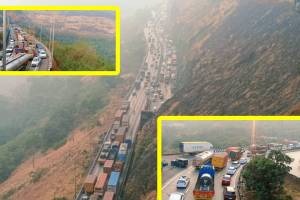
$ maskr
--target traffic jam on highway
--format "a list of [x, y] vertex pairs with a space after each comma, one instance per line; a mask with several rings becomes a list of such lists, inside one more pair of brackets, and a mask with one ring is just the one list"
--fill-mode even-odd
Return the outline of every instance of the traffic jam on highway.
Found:
[[[175, 50], [168, 39], [163, 38], [162, 30], [161, 26], [163, 22], [162, 13], [159, 15], [153, 15], [153, 19], [147, 24], [144, 30], [144, 34], [147, 42], [147, 53], [136, 79], [127, 96], [120, 108], [115, 114], [114, 121], [110, 128], [106, 133], [100, 143], [99, 150], [90, 168], [87, 176], [76, 198], [78, 200], [100, 200], [113, 200], [122, 199], [121, 194], [127, 178], [132, 159], [132, 155], [137, 135], [140, 128], [141, 115], [142, 111], [152, 112], [154, 115], [164, 101], [171, 97], [171, 91], [172, 83], [170, 79], [172, 74], [176, 73], [176, 61]], [[163, 77], [158, 77], [161, 73]], [[171, 56], [174, 59], [170, 61]]]
[[[47, 47], [40, 42], [32, 35], [27, 33], [20, 27], [14, 24], [11, 24], [9, 30], [8, 38], [8, 42], [5, 50], [6, 58], [6, 70], [28, 70], [32, 71], [43, 70], [51, 70], [51, 66], [49, 64], [49, 58], [47, 51]], [[1, 66], [2, 62], [3, 53], [1, 53]]]
[[240, 147], [229, 147], [225, 150], [215, 150], [210, 142], [200, 141], [202, 142], [181, 142], [179, 147], [182, 156], [174, 155], [163, 156], [163, 161], [162, 165], [163, 169], [163, 185], [162, 192], [164, 200], [181, 200], [185, 199], [190, 200], [215, 199], [219, 200], [223, 199], [227, 200], [228, 199], [232, 200], [237, 199], [237, 188], [238, 180], [241, 170], [250, 159], [251, 155], [250, 151], [244, 149]]

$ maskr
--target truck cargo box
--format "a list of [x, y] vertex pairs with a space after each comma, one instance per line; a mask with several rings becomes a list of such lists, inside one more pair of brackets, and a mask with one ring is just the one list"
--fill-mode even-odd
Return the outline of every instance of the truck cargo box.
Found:
[[120, 172], [113, 171], [113, 173], [112, 171], [108, 182], [107, 191], [111, 191], [115, 193], [116, 193], [118, 186], [119, 182]]
[[111, 191], [106, 191], [102, 200], [115, 200], [115, 193]]
[[118, 110], [115, 115], [115, 120], [118, 121], [122, 121], [123, 111], [122, 110]]
[[127, 114], [123, 115], [123, 116], [121, 125], [128, 128], [129, 126], [130, 115], [128, 114]]
[[103, 196], [105, 191], [106, 191], [107, 184], [108, 180], [108, 174], [106, 173], [100, 173], [98, 177], [97, 181], [94, 188], [94, 192], [97, 194], [99, 195], [97, 196]]
[[115, 160], [118, 154], [118, 149], [111, 149], [111, 151], [109, 153], [108, 160]]
[[221, 169], [225, 168], [227, 164], [228, 160], [228, 154], [225, 152], [221, 152], [219, 153], [215, 153], [212, 158], [212, 164], [215, 168], [216, 169], [220, 170]]
[[119, 149], [120, 143], [119, 141], [114, 141], [112, 144], [112, 148], [117, 149]]
[[88, 175], [85, 180], [84, 185], [84, 191], [87, 193], [93, 193], [94, 191], [94, 187], [97, 179], [96, 175]]
[[114, 162], [114, 160], [106, 160], [104, 164], [104, 168], [103, 169], [105, 173], [110, 174], [110, 173], [112, 170]]
[[127, 143], [122, 143], [120, 146], [118, 154], [122, 154], [126, 155], [127, 153], [128, 146]]

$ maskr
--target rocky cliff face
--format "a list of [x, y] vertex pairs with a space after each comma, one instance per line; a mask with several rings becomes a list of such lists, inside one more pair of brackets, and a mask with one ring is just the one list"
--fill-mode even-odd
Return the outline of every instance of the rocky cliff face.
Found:
[[[180, 66], [181, 70], [179, 75], [181, 83], [175, 96], [165, 105], [165, 109], [172, 107], [167, 113], [180, 114], [192, 114], [263, 115], [294, 113], [300, 96], [300, 53], [299, 49], [300, 43], [300, 14], [295, 11], [292, 3], [273, 0], [257, 1], [259, 0], [225, 1], [206, 0], [203, 7], [191, 5], [197, 0], [186, 2], [176, 1], [170, 12], [178, 14], [171, 17], [174, 19], [173, 32], [181, 33], [174, 37], [178, 47], [181, 60]], [[183, 12], [190, 7], [192, 7], [189, 12]], [[188, 4], [188, 6], [178, 6], [182, 4]]]

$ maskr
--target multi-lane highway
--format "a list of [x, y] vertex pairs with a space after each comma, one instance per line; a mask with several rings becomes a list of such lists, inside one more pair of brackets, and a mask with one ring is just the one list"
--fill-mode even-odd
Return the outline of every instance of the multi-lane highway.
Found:
[[[193, 157], [189, 156], [186, 158], [189, 159], [189, 165], [187, 168], [183, 169], [174, 168], [170, 166], [164, 167], [163, 170], [163, 184], [162, 182], [163, 187], [162, 188], [163, 200], [167, 200], [169, 199], [169, 195], [174, 192], [180, 192], [185, 194], [185, 199], [188, 200], [192, 200], [194, 199], [193, 194], [193, 190], [197, 180], [198, 175], [198, 171], [191, 165]], [[223, 187], [221, 184], [223, 176], [226, 174], [227, 170], [231, 163], [231, 161], [228, 161], [226, 168], [220, 171], [217, 171], [215, 178], [214, 184], [215, 194], [213, 198], [213, 200], [223, 200]], [[188, 187], [186, 189], [182, 190], [178, 190], [176, 187], [177, 182], [180, 176], [186, 176], [190, 178], [190, 183]], [[231, 179], [231, 184], [229, 185], [235, 188], [236, 188], [238, 181], [239, 176], [242, 169], [242, 166], [240, 166]], [[165, 156], [164, 155], [163, 160], [169, 161], [174, 159], [174, 157], [178, 157], [178, 155], [176, 156]], [[244, 153], [242, 157], [242, 158], [246, 158], [246, 153]]]
[[[128, 150], [126, 161], [119, 181], [119, 188], [117, 191], [117, 199], [120, 199], [120, 195], [122, 191], [129, 171], [133, 153], [134, 146], [140, 123], [141, 113], [145, 110], [155, 113], [164, 101], [171, 97], [171, 90], [172, 86], [170, 81], [165, 81], [162, 77], [160, 80], [159, 76], [162, 70], [167, 71], [172, 68], [174, 74], [176, 67], [174, 62], [172, 66], [164, 64], [169, 56], [165, 54], [169, 48], [166, 43], [168, 40], [162, 33], [162, 20], [160, 17], [165, 10], [159, 12], [154, 14], [152, 19], [147, 24], [144, 30], [145, 40], [147, 41], [146, 50], [146, 55], [139, 71], [135, 82], [129, 92], [126, 99], [123, 100], [131, 103], [127, 112], [130, 117], [129, 122], [129, 128], [126, 134], [126, 139], [130, 139], [132, 141], [133, 147]], [[103, 166], [98, 164], [97, 161], [103, 146], [104, 142], [109, 141], [111, 137], [111, 131], [109, 130], [106, 135], [97, 155], [92, 163], [88, 174], [98, 175], [99, 173], [103, 171]], [[78, 200], [87, 198], [87, 196], [82, 186], [76, 198]], [[168, 67], [170, 69], [163, 69]]]

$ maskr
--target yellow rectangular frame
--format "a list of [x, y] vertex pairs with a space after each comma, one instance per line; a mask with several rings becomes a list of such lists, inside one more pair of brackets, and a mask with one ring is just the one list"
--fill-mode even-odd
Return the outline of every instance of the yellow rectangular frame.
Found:
[[267, 121], [282, 120], [299, 120], [300, 122], [300, 116], [159, 116], [157, 120], [157, 200], [162, 200], [162, 172], [161, 168], [162, 158], [162, 122], [165, 121], [201, 121], [199, 120], [211, 121], [215, 120], [222, 121], [242, 121], [263, 120]]
[[113, 71], [0, 71], [0, 75], [17, 76], [116, 76], [120, 74], [121, 68], [121, 62], [120, 43], [121, 39], [120, 30], [120, 10], [119, 6], [0, 6], [0, 10], [92, 10], [111, 11], [115, 11], [115, 36], [116, 40], [115, 45], [115, 53], [116, 57], [115, 70]]

